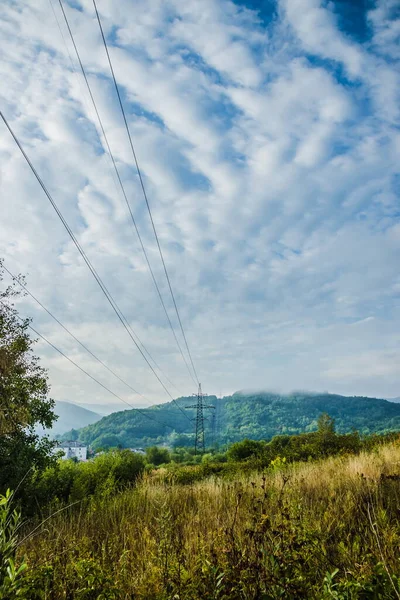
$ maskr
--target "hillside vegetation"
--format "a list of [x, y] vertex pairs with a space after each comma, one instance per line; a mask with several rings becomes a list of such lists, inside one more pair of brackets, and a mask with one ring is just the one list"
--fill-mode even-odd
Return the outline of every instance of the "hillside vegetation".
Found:
[[209, 477], [191, 485], [183, 485], [170, 478], [165, 478], [163, 469], [142, 475], [135, 488], [116, 493], [113, 484], [103, 486], [93, 497], [56, 514], [37, 530], [31, 522], [24, 530], [17, 553], [16, 567], [24, 566], [23, 574], [18, 578], [20, 591], [32, 600], [54, 599], [89, 600], [93, 599], [216, 600], [332, 599], [400, 598], [398, 549], [400, 541], [400, 523], [398, 517], [400, 497], [400, 447], [398, 441], [357, 455], [337, 456], [314, 462], [286, 464], [278, 457], [263, 471], [235, 471], [231, 477]]
[[[337, 431], [345, 433], [355, 429], [362, 434], [400, 430], [400, 405], [381, 399], [361, 397], [351, 397], [329, 394], [296, 393], [288, 395], [265, 393], [247, 394], [239, 392], [223, 398], [208, 397], [206, 402], [216, 406], [215, 411], [207, 411], [208, 419], [205, 423], [207, 438], [210, 445], [221, 445], [241, 440], [245, 438], [257, 439], [269, 439], [278, 434], [294, 434], [316, 430], [318, 417], [323, 411], [328, 413], [335, 419]], [[148, 419], [133, 409], [112, 414], [91, 425], [80, 430], [78, 434], [79, 440], [92, 445], [95, 449], [101, 447], [132, 447], [166, 443], [172, 447], [193, 445], [193, 427], [173, 403], [167, 403], [143, 410], [161, 421], [166, 425]], [[180, 398], [176, 401], [183, 407], [193, 403], [193, 398]], [[195, 418], [195, 410], [188, 410], [189, 416]]]

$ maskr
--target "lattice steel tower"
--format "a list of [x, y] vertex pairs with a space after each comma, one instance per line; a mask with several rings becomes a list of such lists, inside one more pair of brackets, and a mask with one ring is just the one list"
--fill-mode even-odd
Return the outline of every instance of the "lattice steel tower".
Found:
[[215, 407], [211, 405], [205, 405], [203, 401], [206, 394], [202, 394], [201, 384], [199, 383], [198, 393], [192, 395], [197, 398], [197, 403], [193, 405], [186, 406], [186, 408], [197, 408], [196, 417], [196, 424], [195, 447], [195, 456], [198, 452], [201, 453], [205, 453], [205, 443], [204, 420], [205, 420], [204, 413], [204, 409], [214, 409]]

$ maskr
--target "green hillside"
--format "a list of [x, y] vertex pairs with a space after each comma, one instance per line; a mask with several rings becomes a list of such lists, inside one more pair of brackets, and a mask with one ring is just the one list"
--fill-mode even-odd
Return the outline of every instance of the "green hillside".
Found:
[[[206, 411], [207, 419], [205, 426], [207, 437], [207, 443], [225, 444], [246, 438], [257, 439], [268, 439], [278, 434], [294, 434], [315, 430], [317, 418], [323, 411], [335, 418], [337, 432], [348, 432], [355, 428], [362, 434], [395, 430], [400, 430], [400, 405], [381, 399], [362, 397], [351, 397], [329, 394], [294, 393], [289, 395], [282, 395], [270, 393], [246, 393], [238, 392], [230, 396], [219, 398], [209, 395], [206, 402], [215, 406], [215, 425], [211, 415], [212, 411]], [[144, 409], [140, 412], [130, 410], [114, 413], [78, 431], [79, 440], [97, 447], [136, 447], [165, 443], [175, 446], [191, 445], [193, 438], [194, 422], [190, 422], [172, 402]], [[183, 407], [193, 403], [193, 397], [176, 400]], [[188, 416], [194, 420], [195, 410], [187, 410]]]

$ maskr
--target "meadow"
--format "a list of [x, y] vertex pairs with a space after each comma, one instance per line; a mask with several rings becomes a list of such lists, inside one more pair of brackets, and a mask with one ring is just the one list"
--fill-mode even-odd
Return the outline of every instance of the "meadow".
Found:
[[153, 599], [195, 600], [306, 598], [315, 599], [400, 598], [399, 542], [400, 538], [400, 444], [394, 442], [354, 455], [329, 457], [321, 460], [289, 465], [278, 457], [262, 472], [237, 472], [223, 477], [211, 476], [195, 483], [182, 484], [165, 468], [142, 474], [134, 487], [117, 492], [113, 486], [105, 486], [89, 500], [81, 501], [55, 514], [35, 531], [36, 520], [28, 521], [19, 531], [15, 570], [22, 566], [22, 571], [14, 581], [17, 597], [54, 600]]

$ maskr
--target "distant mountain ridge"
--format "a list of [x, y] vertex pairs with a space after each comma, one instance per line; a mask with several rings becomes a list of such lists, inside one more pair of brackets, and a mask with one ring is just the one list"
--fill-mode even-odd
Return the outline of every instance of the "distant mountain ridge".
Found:
[[[266, 392], [237, 392], [231, 396], [220, 398], [208, 395], [207, 403], [215, 406], [215, 410], [205, 410], [205, 429], [208, 444], [226, 444], [246, 438], [257, 439], [269, 439], [278, 434], [294, 434], [315, 430], [317, 426], [317, 419], [321, 413], [326, 412], [335, 418], [337, 430], [341, 432], [348, 432], [355, 428], [362, 434], [400, 430], [400, 404], [382, 399], [363, 397], [351, 397], [325, 393], [298, 392], [286, 395]], [[128, 410], [111, 414], [79, 431], [79, 440], [97, 447], [139, 447], [163, 443], [176, 446], [192, 444], [194, 436], [194, 423], [189, 421], [171, 402], [136, 411]], [[175, 400], [182, 408], [193, 403], [193, 398], [184, 397]], [[195, 410], [191, 409], [185, 411], [191, 420], [195, 418]]]
[[42, 428], [38, 428], [37, 431], [41, 436], [45, 434], [51, 437], [64, 434], [73, 429], [79, 429], [92, 424], [100, 420], [103, 416], [101, 415], [75, 404], [63, 401], [56, 401], [54, 411], [58, 418], [50, 430], [45, 430]]

